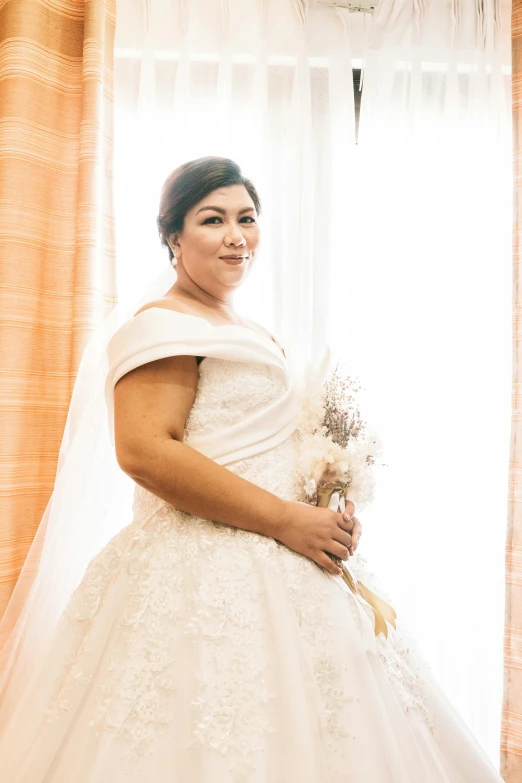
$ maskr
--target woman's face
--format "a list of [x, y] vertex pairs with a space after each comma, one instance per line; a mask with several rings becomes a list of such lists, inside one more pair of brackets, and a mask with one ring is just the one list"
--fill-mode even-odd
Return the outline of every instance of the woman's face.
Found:
[[243, 185], [234, 185], [217, 189], [204, 198], [186, 214], [183, 230], [169, 236], [169, 241], [177, 260], [178, 280], [181, 268], [192, 280], [200, 288], [219, 297], [221, 291], [239, 286], [250, 270], [253, 264], [260, 237], [256, 211], [251, 197]]

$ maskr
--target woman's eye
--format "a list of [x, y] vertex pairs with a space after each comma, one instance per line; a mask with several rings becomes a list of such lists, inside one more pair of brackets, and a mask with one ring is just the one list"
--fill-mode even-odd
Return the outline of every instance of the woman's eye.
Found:
[[[212, 216], [203, 221], [203, 225], [208, 224], [212, 224], [213, 221], [221, 221], [222, 219], [221, 217], [217, 216]], [[245, 216], [241, 218], [240, 222], [247, 221], [250, 223], [254, 223], [257, 221], [251, 216]]]

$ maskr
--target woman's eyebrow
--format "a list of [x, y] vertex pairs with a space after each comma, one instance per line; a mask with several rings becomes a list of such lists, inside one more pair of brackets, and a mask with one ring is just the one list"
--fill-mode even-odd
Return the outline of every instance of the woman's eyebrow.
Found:
[[[206, 210], [213, 210], [218, 212], [223, 215], [226, 215], [226, 210], [220, 207], [214, 206], [209, 205], [201, 208], [195, 213], [199, 215], [199, 212]], [[242, 209], [237, 214], [243, 214], [247, 212], [253, 212], [255, 208], [251, 207]]]

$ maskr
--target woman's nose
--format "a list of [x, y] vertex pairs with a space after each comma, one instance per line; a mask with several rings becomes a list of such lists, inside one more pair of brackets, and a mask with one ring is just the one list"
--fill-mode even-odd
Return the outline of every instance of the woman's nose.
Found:
[[246, 240], [239, 226], [234, 226], [236, 227], [231, 227], [228, 233], [227, 237], [227, 241], [231, 244], [238, 245], [242, 245], [246, 244]]

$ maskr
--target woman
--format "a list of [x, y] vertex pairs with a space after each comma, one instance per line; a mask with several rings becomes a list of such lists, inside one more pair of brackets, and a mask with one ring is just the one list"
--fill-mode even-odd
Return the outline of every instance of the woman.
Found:
[[0, 746], [0, 770], [8, 783], [172, 783], [491, 783], [501, 780], [436, 686], [399, 629], [376, 638], [369, 616], [341, 586], [340, 571], [327, 554], [351, 560], [357, 573], [365, 572], [354, 556], [361, 529], [349, 502], [346, 515], [299, 503], [294, 468], [299, 441], [295, 426], [296, 402], [293, 377], [282, 347], [260, 326], [236, 314], [232, 297], [254, 263], [259, 242], [259, 197], [232, 160], [206, 157], [181, 166], [165, 181], [157, 226], [178, 274], [175, 284], [160, 298], [145, 304], [113, 335], [108, 348], [107, 403], [118, 465], [136, 484], [132, 519], [92, 560], [62, 616], [51, 645], [7, 725]]

